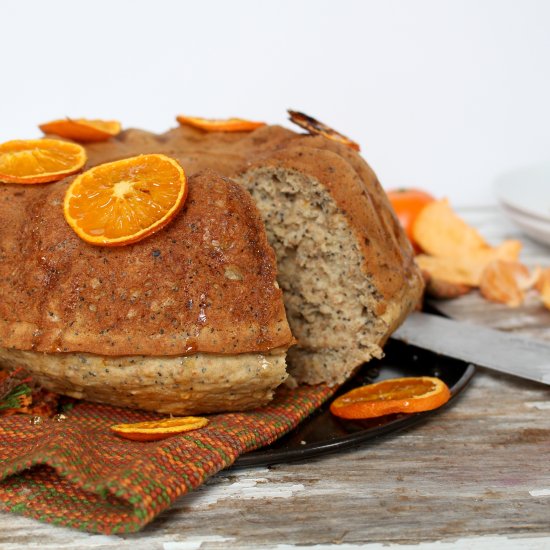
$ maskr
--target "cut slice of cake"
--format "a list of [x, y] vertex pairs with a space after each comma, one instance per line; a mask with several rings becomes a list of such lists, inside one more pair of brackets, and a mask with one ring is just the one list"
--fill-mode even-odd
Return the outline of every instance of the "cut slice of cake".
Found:
[[374, 174], [355, 152], [346, 147], [319, 137], [297, 139], [282, 150], [263, 158], [245, 170], [239, 179], [250, 191], [260, 210], [267, 228], [268, 238], [276, 253], [278, 265], [278, 280], [283, 292], [289, 323], [298, 342], [289, 352], [288, 360], [291, 373], [298, 382], [341, 384], [363, 363], [374, 357], [381, 357], [383, 344], [419, 301], [423, 286], [422, 278], [414, 262], [411, 248], [392, 212], [385, 195]]

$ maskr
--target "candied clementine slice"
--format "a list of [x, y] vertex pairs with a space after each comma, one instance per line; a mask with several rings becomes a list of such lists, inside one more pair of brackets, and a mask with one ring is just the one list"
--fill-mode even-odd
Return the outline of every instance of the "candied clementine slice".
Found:
[[77, 177], [67, 190], [64, 202], [64, 213], [66, 221], [81, 238], [91, 244], [109, 246], [119, 246], [136, 242], [159, 230], [169, 223], [183, 206], [188, 190], [186, 176], [180, 165], [173, 159], [161, 154], [148, 154], [96, 166]]
[[397, 413], [410, 413], [431, 410], [439, 407], [450, 399], [450, 391], [446, 384], [438, 378], [421, 376], [391, 379], [353, 389], [333, 401], [329, 410], [336, 416], [347, 419], [363, 419], [377, 417]]
[[324, 137], [348, 146], [357, 151], [361, 151], [359, 144], [344, 135], [312, 117], [301, 112], [290, 110], [288, 110], [290, 120], [310, 133], [324, 136]]
[[218, 132], [232, 132], [251, 131], [265, 125], [265, 123], [237, 118], [219, 119], [211, 119], [196, 117], [192, 117], [181, 115], [177, 115], [177, 121], [182, 125], [187, 125], [207, 131]]
[[164, 439], [185, 432], [202, 428], [208, 424], [208, 419], [201, 417], [189, 417], [174, 417], [162, 420], [154, 421], [149, 421], [137, 423], [113, 425], [109, 428], [119, 436], [128, 439], [136, 441], [154, 441]]
[[96, 119], [75, 119], [67, 118], [51, 121], [38, 126], [46, 134], [54, 134], [58, 136], [80, 142], [99, 142], [104, 141], [119, 134], [121, 130], [121, 123], [113, 120], [107, 121]]
[[8, 183], [31, 184], [45, 183], [57, 181], [80, 170], [87, 160], [86, 153], [83, 147], [77, 144], [51, 139], [41, 139], [37, 140], [13, 140], [0, 144], [0, 182]]

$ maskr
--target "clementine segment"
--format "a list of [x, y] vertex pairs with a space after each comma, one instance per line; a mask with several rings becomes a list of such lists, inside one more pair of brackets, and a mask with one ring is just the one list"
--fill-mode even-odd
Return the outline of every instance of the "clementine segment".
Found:
[[0, 181], [6, 183], [32, 184], [45, 183], [57, 181], [77, 172], [82, 168], [87, 159], [85, 149], [77, 144], [51, 139], [41, 139], [37, 140], [13, 140], [0, 144]]
[[208, 419], [201, 417], [174, 417], [157, 421], [151, 421], [129, 424], [122, 424], [111, 426], [110, 429], [120, 437], [136, 441], [152, 441], [161, 440], [185, 432], [202, 428], [208, 424]]
[[161, 154], [148, 154], [96, 166], [80, 175], [75, 179], [66, 192], [64, 203], [64, 213], [66, 221], [81, 238], [91, 244], [109, 246], [120, 246], [138, 241], [157, 231], [169, 223], [182, 207], [188, 192], [187, 179], [181, 166], [173, 159]]
[[352, 390], [334, 400], [330, 407], [330, 411], [336, 416], [347, 419], [363, 419], [377, 417], [397, 413], [410, 413], [431, 410], [439, 407], [450, 399], [450, 391], [446, 384], [438, 378], [430, 377], [408, 377], [404, 378], [392, 379], [360, 387]]
[[54, 134], [61, 137], [84, 143], [104, 141], [119, 134], [121, 130], [121, 124], [117, 121], [91, 120], [87, 119], [73, 119], [68, 118], [64, 119], [56, 120], [39, 125], [39, 127], [45, 134]]
[[236, 118], [222, 119], [209, 119], [197, 117], [192, 117], [181, 115], [177, 115], [177, 121], [182, 125], [187, 125], [207, 131], [228, 132], [232, 132], [251, 131], [265, 125], [265, 123]]

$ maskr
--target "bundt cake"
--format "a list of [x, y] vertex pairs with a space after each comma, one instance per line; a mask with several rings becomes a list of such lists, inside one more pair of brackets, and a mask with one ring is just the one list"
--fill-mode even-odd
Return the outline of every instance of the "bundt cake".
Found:
[[78, 238], [65, 223], [61, 206], [65, 190], [74, 177], [43, 186], [0, 185], [0, 202], [4, 219], [0, 232], [0, 359], [5, 365], [25, 365], [48, 389], [91, 400], [172, 413], [198, 413], [249, 408], [265, 403], [285, 377], [285, 353], [290, 346], [287, 360], [292, 383], [341, 383], [364, 362], [381, 355], [383, 343], [419, 301], [423, 280], [413, 261], [413, 252], [374, 173], [355, 150], [324, 137], [302, 134], [277, 126], [263, 126], [249, 132], [209, 132], [183, 125], [160, 135], [130, 128], [109, 141], [86, 144], [87, 167], [146, 153], [162, 153], [179, 161], [189, 178], [189, 195], [183, 209], [167, 227], [141, 242], [115, 249], [91, 246]]

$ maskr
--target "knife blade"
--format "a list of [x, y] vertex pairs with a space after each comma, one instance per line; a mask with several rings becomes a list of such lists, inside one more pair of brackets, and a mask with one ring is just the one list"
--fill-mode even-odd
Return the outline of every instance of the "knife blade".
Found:
[[472, 363], [493, 370], [550, 385], [550, 344], [485, 327], [426, 313], [414, 312], [409, 316], [401, 327], [392, 334], [392, 338], [428, 350]]

